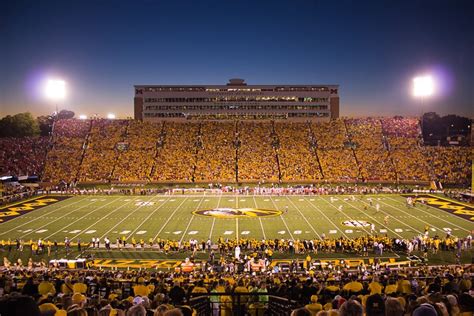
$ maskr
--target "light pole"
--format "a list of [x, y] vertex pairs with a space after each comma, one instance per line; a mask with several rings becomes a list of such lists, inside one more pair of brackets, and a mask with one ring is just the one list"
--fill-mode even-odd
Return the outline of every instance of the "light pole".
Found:
[[58, 106], [58, 102], [66, 97], [66, 83], [64, 80], [56, 79], [49, 79], [46, 84], [44, 93], [47, 98], [54, 101], [56, 106], [56, 116], [58, 115], [59, 111]]
[[424, 98], [432, 95], [434, 91], [434, 82], [432, 76], [428, 75], [423, 75], [425, 76], [418, 76], [414, 78], [413, 79], [413, 96], [419, 98], [420, 98], [421, 106], [420, 105], [421, 111], [421, 123], [422, 139], [424, 139], [423, 128], [423, 108]]

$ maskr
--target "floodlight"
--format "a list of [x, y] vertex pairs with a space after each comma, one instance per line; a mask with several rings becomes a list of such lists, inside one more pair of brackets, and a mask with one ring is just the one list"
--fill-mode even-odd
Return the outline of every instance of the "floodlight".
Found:
[[116, 118], [115, 114], [111, 113], [109, 113], [108, 115], [107, 113], [107, 118], [110, 119], [115, 119]]
[[47, 97], [51, 99], [56, 100], [64, 99], [66, 95], [66, 91], [65, 86], [66, 85], [65, 81], [61, 80], [53, 79], [49, 79], [46, 85], [45, 92], [46, 97]]
[[415, 77], [413, 80], [413, 95], [416, 97], [423, 97], [430, 96], [433, 94], [434, 90], [434, 82], [432, 77], [428, 75], [424, 76]]
[[87, 119], [87, 115], [81, 114], [80, 116], [79, 114], [79, 119], [83, 120]]

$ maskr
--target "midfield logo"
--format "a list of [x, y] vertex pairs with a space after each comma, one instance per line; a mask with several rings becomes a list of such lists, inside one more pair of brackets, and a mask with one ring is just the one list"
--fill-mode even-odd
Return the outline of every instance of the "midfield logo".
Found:
[[216, 209], [194, 211], [193, 214], [196, 215], [206, 216], [218, 218], [254, 218], [261, 217], [278, 216], [282, 214], [282, 211], [274, 210], [263, 209], [251, 208], [214, 208]]

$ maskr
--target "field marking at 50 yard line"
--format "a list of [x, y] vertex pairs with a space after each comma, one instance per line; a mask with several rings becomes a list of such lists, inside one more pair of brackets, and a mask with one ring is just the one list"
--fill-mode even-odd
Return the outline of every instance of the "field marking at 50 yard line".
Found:
[[[400, 211], [414, 218], [418, 221], [423, 223], [423, 225], [429, 224], [431, 226], [442, 232], [446, 232], [445, 230], [435, 225], [430, 222], [429, 223], [397, 207], [391, 205], [386, 203], [383, 203], [386, 205], [392, 208]], [[416, 210], [422, 211], [422, 212], [431, 216], [435, 219], [437, 220], [441, 220], [451, 225], [456, 226], [458, 225], [456, 225], [450, 222], [446, 221], [439, 217], [436, 217], [420, 208], [415, 207]], [[387, 198], [397, 203], [402, 203], [392, 198], [391, 198]], [[468, 232], [470, 232], [469, 231], [463, 228], [458, 226], [458, 227]], [[454, 233], [453, 236], [455, 236]]]
[[41, 224], [40, 227], [35, 228], [25, 234], [22, 235], [18, 238], [22, 239], [26, 236], [30, 235], [31, 234], [36, 231], [43, 229], [49, 225], [77, 211], [90, 206], [96, 202], [97, 201], [92, 201], [91, 203], [84, 205], [67, 213], [45, 224]]
[[[319, 196], [319, 198], [335, 209], [340, 213], [341, 213], [350, 221], [355, 221], [352, 217], [348, 216], [343, 210], [339, 211], [337, 207], [333, 205], [328, 201], [321, 196]], [[359, 227], [363, 230], [369, 235], [370, 235], [370, 233], [366, 228], [362, 226], [363, 227]]]
[[119, 196], [118, 198], [113, 200], [110, 202], [103, 205], [96, 209], [94, 209], [91, 211], [80, 217], [74, 221], [65, 226], [61, 227], [60, 229], [46, 237], [42, 238], [46, 240], [50, 238], [60, 232], [66, 228], [70, 227], [72, 225], [81, 220], [85, 217], [109, 205], [118, 201], [123, 197]]
[[125, 217], [102, 235], [100, 238], [101, 239], [102, 239], [120, 224], [124, 221], [134, 213], [142, 207], [143, 207], [154, 199], [159, 197], [159, 195], [157, 194], [155, 195], [154, 195], [144, 203], [139, 204], [141, 205], [136, 206], [134, 210], [131, 212]]
[[[262, 231], [263, 237], [266, 240], [267, 239], [266, 236], [262, 221], [262, 220], [259, 215], [258, 219], [259, 219], [260, 226]], [[258, 208], [257, 202], [255, 196], [256, 195], [253, 195], [253, 197], [255, 208], [259, 209]]]
[[[208, 239], [212, 240], [212, 235], [216, 219], [214, 216], [212, 223]], [[222, 195], [220, 195], [218, 199], [217, 208], [221, 207], [220, 206], [220, 204], [222, 197]]]
[[288, 201], [294, 206], [301, 215], [306, 222], [317, 236], [321, 241], [322, 239], [320, 235], [319, 235], [313, 226], [304, 215], [301, 211], [299, 207], [288, 197], [290, 196], [285, 196]]
[[[193, 212], [192, 211], [192, 215], [181, 237], [179, 241], [180, 245], [181, 244], [195, 216]], [[204, 200], [205, 198], [206, 197], [202, 196], [198, 204], [195, 208], [194, 211], [197, 211]]]
[[89, 229], [93, 227], [106, 218], [106, 216], [110, 216], [111, 215], [117, 211], [124, 207], [130, 203], [135, 202], [140, 198], [138, 197], [134, 198], [136, 199], [131, 200], [117, 208], [112, 211], [105, 216], [105, 215], [99, 218], [99, 220], [90, 225], [86, 228], [82, 229], [81, 232], [70, 238], [72, 240], [83, 234], [84, 231], [88, 231]]
[[313, 208], [326, 218], [326, 220], [328, 220], [345, 238], [350, 239], [352, 239], [337, 225], [322, 211], [321, 211], [319, 207], [311, 201], [306, 199], [304, 200], [312, 206], [312, 208]]
[[[282, 215], [284, 215], [282, 214], [280, 215], [279, 215], [283, 222], [292, 240], [295, 240], [293, 235], [290, 230], [286, 222], [286, 221]], [[278, 208], [275, 202], [272, 197], [271, 195], [270, 198], [270, 199], [274, 206], [277, 211], [278, 209]]]
[[183, 204], [188, 198], [189, 197], [185, 197], [181, 203], [177, 206], [173, 212], [168, 218], [164, 224], [162, 226], [155, 236], [153, 237], [153, 241], [155, 241], [159, 235], [166, 226], [171, 219], [172, 219], [174, 215], [180, 208]]
[[[455, 226], [460, 229], [470, 233], [471, 231], [468, 230], [463, 227], [446, 220], [442, 219], [444, 218], [434, 216], [434, 215], [426, 211], [421, 208], [415, 206], [414, 208], [418, 210], [423, 212], [423, 213], [427, 214], [431, 217], [435, 218], [453, 226]], [[426, 205], [431, 208], [432, 208], [438, 212], [439, 213], [444, 215], [445, 212], [429, 205], [425, 204]], [[398, 203], [402, 203], [395, 199], [391, 198], [388, 198]], [[440, 228], [433, 225], [431, 226], [435, 227], [440, 230], [440, 231], [445, 232], [443, 229], [439, 229]]]
[[139, 228], [143, 226], [147, 221], [157, 210], [162, 208], [166, 203], [170, 201], [171, 197], [170, 196], [167, 200], [163, 201], [163, 203], [155, 208], [141, 223], [126, 237], [127, 239], [133, 236], [134, 233], [138, 231]]
[[[388, 216], [399, 222], [403, 225], [410, 228], [413, 232], [417, 232], [421, 234], [422, 232], [416, 228], [400, 220], [395, 216], [387, 212], [380, 209], [380, 212], [387, 215]], [[367, 205], [371, 205], [370, 204], [364, 201], [363, 202], [363, 198], [360, 198], [361, 202]], [[381, 203], [388, 205], [388, 204], [385, 203], [380, 200]], [[387, 229], [389, 229], [388, 226], [387, 227], [386, 225]]]
[[[64, 205], [58, 208], [54, 208], [54, 207], [48, 212], [27, 222], [18, 225], [13, 228], [6, 231], [0, 233], [0, 237], [1, 236], [10, 232], [18, 229], [19, 228], [43, 218], [48, 215], [49, 215], [66, 207], [69, 207], [83, 201], [85, 199], [78, 199], [78, 200], [72, 203], [67, 203]], [[1, 223], [0, 224], [0, 225], [8, 223], [10, 224], [15, 220], [20, 219], [24, 216], [20, 216], [12, 219], [7, 222]], [[47, 209], [48, 207], [52, 207], [54, 205], [49, 205], [41, 209], [32, 212], [36, 212]], [[64, 201], [57, 202], [60, 203], [68, 201], [69, 200], [64, 200]]]
[[[404, 237], [397, 232], [393, 230], [388, 226], [382, 225], [382, 223], [378, 221], [375, 217], [371, 216], [369, 213], [364, 211], [356, 206], [349, 203], [343, 199], [342, 198], [343, 203], [345, 203], [350, 206], [358, 210], [364, 214], [369, 218], [376, 222], [381, 226], [379, 227], [385, 227], [400, 238], [404, 239]], [[362, 197], [361, 202], [367, 205], [371, 205], [370, 204], [365, 202]], [[413, 229], [415, 229], [414, 228], [406, 224], [404, 224], [404, 225]]]

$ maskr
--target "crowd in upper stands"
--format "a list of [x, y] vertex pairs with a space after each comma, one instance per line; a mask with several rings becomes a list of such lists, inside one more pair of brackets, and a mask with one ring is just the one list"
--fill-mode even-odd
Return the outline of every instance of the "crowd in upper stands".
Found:
[[423, 145], [419, 123], [416, 118], [370, 118], [340, 119], [319, 123], [263, 122], [173, 122], [149, 123], [130, 120], [86, 120], [68, 119], [55, 122], [52, 137], [28, 138], [15, 139], [9, 138], [0, 139], [0, 174], [24, 175], [39, 174], [45, 182], [105, 182], [109, 181], [132, 182], [136, 181], [179, 182], [234, 182], [237, 178], [239, 182], [320, 181], [331, 182], [354, 181], [426, 181], [435, 180], [450, 183], [468, 183], [470, 178], [471, 147], [429, 147]]
[[0, 175], [25, 176], [41, 176], [44, 167], [46, 155], [48, 149], [49, 137], [33, 137], [9, 138], [0, 138]]

